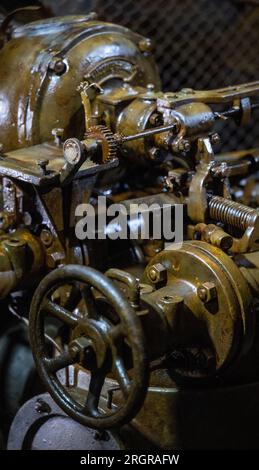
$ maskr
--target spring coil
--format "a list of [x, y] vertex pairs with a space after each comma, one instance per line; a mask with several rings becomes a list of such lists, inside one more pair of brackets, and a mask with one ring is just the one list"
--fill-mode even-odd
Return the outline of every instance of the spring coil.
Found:
[[256, 221], [259, 216], [259, 212], [256, 210], [242, 204], [217, 196], [213, 196], [209, 201], [208, 205], [209, 209], [209, 214], [212, 219], [216, 220], [234, 227], [245, 231], [249, 227], [254, 226]]

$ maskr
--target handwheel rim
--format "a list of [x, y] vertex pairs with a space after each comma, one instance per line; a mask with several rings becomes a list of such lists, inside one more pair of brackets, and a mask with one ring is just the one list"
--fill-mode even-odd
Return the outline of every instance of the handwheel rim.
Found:
[[[92, 268], [84, 266], [71, 265], [59, 268], [47, 275], [40, 283], [35, 293], [31, 304], [30, 315], [30, 340], [33, 354], [36, 364], [38, 372], [49, 393], [62, 409], [69, 415], [82, 424], [97, 429], [110, 429], [114, 427], [118, 427], [131, 421], [142, 407], [146, 395], [149, 378], [149, 372], [148, 361], [144, 336], [140, 320], [130, 305], [117, 286], [109, 279], [101, 273]], [[41, 306], [47, 294], [54, 286], [67, 283], [72, 281], [86, 283], [96, 289], [107, 298], [118, 315], [120, 320], [127, 329], [127, 335], [132, 353], [133, 365], [133, 376], [129, 390], [128, 397], [125, 404], [110, 415], [99, 415], [95, 417], [83, 414], [83, 407], [72, 398], [53, 372], [51, 375], [43, 361], [45, 347], [43, 321], [43, 316], [41, 312]]]

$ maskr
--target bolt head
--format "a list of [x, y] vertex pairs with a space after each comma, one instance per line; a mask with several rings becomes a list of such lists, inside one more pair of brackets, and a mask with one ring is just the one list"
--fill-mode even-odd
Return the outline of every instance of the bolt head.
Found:
[[49, 414], [51, 412], [51, 408], [49, 404], [42, 399], [40, 398], [38, 398], [35, 405], [35, 410], [39, 413], [45, 413]]
[[143, 38], [143, 39], [139, 41], [139, 48], [141, 52], [152, 52], [153, 48], [153, 43], [151, 39], [147, 38]]
[[220, 248], [224, 251], [228, 251], [232, 246], [234, 241], [232, 237], [228, 235], [226, 235], [222, 237], [220, 241]]
[[215, 284], [212, 282], [205, 282], [200, 286], [198, 287], [197, 292], [200, 299], [205, 303], [206, 303], [216, 298], [217, 296], [217, 290]]
[[64, 261], [64, 254], [61, 252], [54, 252], [50, 253], [47, 253], [47, 259], [46, 257], [47, 265], [48, 267], [53, 268], [57, 267], [63, 263]]
[[152, 283], [157, 283], [161, 282], [166, 281], [167, 277], [167, 269], [160, 263], [156, 263], [149, 268], [148, 275], [149, 278]]
[[78, 337], [71, 342], [69, 346], [69, 352], [72, 358], [77, 360], [81, 363], [85, 362], [86, 355], [89, 348], [92, 348], [93, 344], [91, 340], [84, 337]]
[[54, 72], [58, 75], [60, 76], [61, 75], [65, 73], [67, 68], [66, 63], [61, 59], [59, 59], [55, 62], [54, 67]]
[[150, 119], [149, 120], [151, 125], [158, 126], [163, 124], [163, 119], [162, 115], [157, 113], [153, 113], [150, 117]]
[[181, 142], [180, 140], [179, 147], [179, 151], [184, 152], [189, 152], [191, 149], [191, 145], [189, 141], [187, 140], [182, 140]]
[[149, 151], [149, 155], [150, 159], [154, 160], [159, 158], [160, 154], [160, 150], [158, 148], [154, 147], [152, 147]]
[[53, 128], [51, 132], [53, 136], [62, 138], [64, 133], [64, 129], [62, 128]]
[[51, 245], [53, 240], [53, 236], [51, 232], [49, 230], [45, 229], [43, 229], [40, 235], [40, 238], [42, 242], [45, 246], [49, 246]]
[[42, 160], [38, 160], [37, 162], [38, 166], [42, 167], [42, 168], [47, 166], [49, 164], [49, 160], [48, 159], [44, 159]]
[[219, 134], [216, 133], [211, 136], [211, 140], [212, 144], [217, 145], [221, 143], [221, 139], [219, 135]]

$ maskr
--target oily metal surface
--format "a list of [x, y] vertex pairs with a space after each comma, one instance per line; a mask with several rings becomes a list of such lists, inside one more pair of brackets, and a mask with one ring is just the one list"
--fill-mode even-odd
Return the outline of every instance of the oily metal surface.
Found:
[[113, 437], [111, 433], [107, 433], [106, 439], [98, 439], [98, 435], [92, 430], [87, 428], [68, 417], [58, 406], [47, 393], [33, 397], [21, 407], [14, 420], [9, 433], [7, 446], [8, 450], [110, 450], [116, 450], [120, 449], [120, 443]]
[[[129, 79], [134, 75], [133, 81], [141, 86], [151, 82], [160, 83], [152, 58], [143, 54], [139, 45], [143, 40], [142, 36], [135, 34], [120, 26], [94, 21], [95, 15], [57, 18], [34, 22], [24, 26], [17, 27], [12, 34], [12, 38], [0, 51], [1, 70], [0, 75], [0, 139], [5, 151], [16, 149], [52, 140], [52, 129], [59, 128], [64, 129], [64, 138], [72, 136], [83, 137], [83, 118], [80, 94], [77, 89], [84, 77], [91, 82], [98, 82], [111, 77]], [[19, 80], [15, 81], [12, 79], [19, 74]]]
[[[94, 269], [86, 266], [67, 265], [52, 272], [41, 282], [34, 295], [30, 311], [30, 337], [33, 354], [42, 380], [50, 394], [63, 410], [82, 424], [97, 429], [107, 429], [118, 427], [132, 419], [141, 407], [145, 397], [149, 378], [149, 374], [145, 342], [140, 321], [130, 305], [120, 291], [109, 279]], [[49, 307], [44, 307], [45, 298], [58, 287], [75, 281], [84, 283], [86, 288], [90, 286], [98, 290], [109, 302], [118, 316], [119, 323], [115, 326], [119, 326], [127, 340], [132, 352], [133, 365], [132, 372], [132, 381], [125, 377], [126, 373], [115, 346], [111, 345], [113, 370], [122, 370], [120, 386], [125, 393], [125, 404], [113, 413], [102, 414], [97, 410], [102, 386], [108, 372], [106, 362], [106, 358], [108, 346], [104, 343], [104, 339], [107, 335], [103, 322], [101, 315], [92, 315], [88, 314], [89, 318], [77, 318], [71, 313], [65, 313], [65, 316], [60, 317], [65, 325], [69, 326], [75, 335], [71, 344], [81, 339], [83, 331], [86, 338], [90, 339], [95, 349], [96, 361], [97, 365], [91, 367], [92, 376], [87, 399], [87, 405], [82, 405], [75, 401], [71, 391], [62, 386], [56, 375], [57, 370], [52, 371], [48, 364], [53, 360], [46, 357], [46, 353], [43, 323], [44, 311], [48, 312]], [[80, 362], [78, 357], [69, 357], [70, 364]], [[52, 303], [52, 313], [59, 306]], [[125, 378], [127, 386], [125, 391]], [[55, 311], [54, 317], [58, 318]], [[64, 352], [63, 357], [68, 353]], [[65, 367], [60, 366], [59, 370]]]
[[[150, 387], [144, 406], [134, 422], [134, 427], [149, 439], [156, 447], [169, 450], [174, 449], [194, 449], [198, 450], [225, 449], [254, 449], [258, 447], [258, 401], [257, 396], [259, 384], [255, 383], [232, 387], [223, 387], [203, 389], [186, 389]], [[148, 411], [152, 409], [152, 415]], [[156, 432], [160, 429], [161, 433]]]
[[[200, 344], [205, 344], [215, 352], [215, 370], [217, 371], [238, 355], [251, 344], [251, 339], [253, 335], [253, 322], [251, 322], [252, 315], [250, 309], [252, 298], [248, 286], [236, 266], [229, 257], [219, 249], [203, 242], [184, 242], [180, 250], [165, 250], [158, 254], [150, 263], [145, 272], [143, 282], [150, 279], [149, 273], [153, 266], [161, 265], [167, 269], [166, 279], [163, 290], [159, 284], [157, 290], [154, 294], [154, 302], [160, 302], [158, 297], [160, 290], [167, 292], [166, 296], [183, 296], [185, 308], [180, 311], [178, 321], [174, 321], [172, 334], [176, 334], [177, 338], [189, 337], [189, 344], [195, 344], [197, 332]], [[217, 292], [215, 299], [205, 303], [199, 297], [199, 289], [206, 283], [212, 283]], [[201, 324], [206, 324], [206, 336], [201, 335]], [[188, 323], [192, 325], [188, 332]]]
[[[43, 0], [42, 3], [51, 10], [54, 15], [59, 15], [61, 11], [65, 14], [85, 14], [96, 10], [99, 19], [121, 24], [153, 40], [155, 58], [161, 74], [164, 90], [176, 90], [184, 87], [201, 88], [214, 88], [254, 80], [258, 77], [257, 59], [259, 50], [258, 42], [259, 10], [257, 3], [235, 0], [161, 0], [154, 1], [146, 0], [122, 0], [118, 2], [111, 0], [93, 0], [73, 2], [72, 0]], [[235, 124], [231, 123], [224, 126], [222, 140], [223, 148], [250, 147], [258, 143], [258, 137], [252, 125], [248, 125], [246, 129], [241, 128], [237, 130]], [[21, 6], [21, 2], [3, 2], [3, 7], [9, 9]], [[39, 3], [26, 0], [22, 4]]]
[[[244, 1], [226, 0], [159, 0], [155, 1], [141, 0], [137, 2], [130, 0], [112, 1], [95, 0], [92, 7], [98, 14], [102, 18], [122, 24], [151, 38], [155, 44], [154, 53], [161, 74], [164, 90], [177, 90], [184, 86], [199, 89], [214, 88], [257, 79], [259, 72], [257, 59], [259, 50], [258, 41], [259, 11], [258, 5]], [[251, 125], [244, 129], [236, 129], [235, 124], [231, 123], [224, 127], [222, 143], [234, 149], [236, 145], [249, 147], [258, 143], [258, 137]]]
[[[92, 15], [87, 17], [71, 17], [42, 21], [15, 28], [12, 33], [13, 37], [2, 50], [2, 111], [0, 115], [4, 148], [1, 155], [0, 169], [3, 175], [3, 239], [0, 244], [3, 257], [0, 276], [3, 280], [10, 274], [3, 296], [17, 288], [32, 288], [36, 277], [63, 264], [61, 268], [45, 276], [36, 292], [32, 304], [30, 320], [31, 343], [39, 372], [49, 391], [59, 404], [81, 423], [100, 429], [122, 425], [133, 419], [143, 405], [148, 386], [148, 368], [165, 366], [168, 370], [170, 389], [174, 378], [195, 379], [218, 379], [246, 354], [254, 339], [253, 306], [248, 284], [252, 286], [258, 297], [258, 283], [247, 268], [243, 277], [230, 255], [258, 248], [258, 214], [251, 208], [234, 202], [240, 181], [227, 180], [223, 173], [231, 171], [226, 164], [216, 168], [213, 147], [219, 139], [213, 128], [216, 118], [233, 117], [245, 122], [252, 112], [249, 97], [258, 98], [259, 82], [247, 83], [243, 86], [226, 87], [231, 81], [225, 77], [223, 90], [194, 92], [186, 89], [181, 92], [157, 94], [160, 84], [151, 56], [152, 46], [150, 41], [119, 26], [102, 23]], [[163, 190], [170, 191], [188, 206], [187, 241], [179, 251], [163, 250], [163, 239], [157, 250], [152, 248], [152, 236], [148, 236], [141, 257], [135, 258], [128, 243], [130, 263], [144, 270], [143, 261], [151, 261], [147, 268], [143, 294], [139, 280], [127, 273], [127, 261], [116, 262], [114, 256], [110, 267], [108, 255], [104, 254], [108, 278], [89, 267], [68, 264], [72, 262], [83, 264], [106, 250], [106, 243], [98, 244], [90, 255], [91, 245], [86, 241], [84, 251], [74, 237], [75, 207], [95, 194], [107, 194], [107, 187], [81, 171], [76, 165], [64, 172], [61, 140], [71, 133], [82, 149], [80, 133], [88, 130], [90, 121], [92, 148], [103, 153], [93, 170], [110, 157], [115, 159], [118, 145], [123, 151], [116, 164], [125, 165], [123, 183], [115, 187], [107, 174], [109, 194], [114, 199], [122, 191], [122, 200], [129, 198], [129, 203], [146, 194], [135, 194], [137, 187], [147, 194], [150, 200]], [[70, 328], [67, 351], [59, 357], [49, 357], [46, 350], [42, 314], [44, 301], [64, 282], [90, 285], [110, 301], [118, 318], [111, 326], [103, 310], [82, 322], [75, 316], [73, 307], [67, 310], [48, 298], [49, 316], [62, 321]], [[55, 372], [72, 364], [94, 371], [97, 383], [90, 384], [86, 409], [59, 382]], [[107, 373], [115, 375], [125, 395], [126, 405], [107, 416], [100, 413], [98, 406], [102, 383]], [[238, 230], [254, 231], [255, 247], [247, 242], [245, 250], [234, 250]], [[142, 156], [149, 171], [146, 176], [133, 165], [127, 165], [127, 154], [124, 150], [130, 151], [136, 163]], [[255, 156], [250, 156], [245, 162], [246, 171], [256, 175], [258, 162]], [[159, 149], [178, 156], [172, 165], [161, 157]], [[206, 106], [212, 103], [216, 108], [220, 103], [230, 107], [221, 114]], [[26, 238], [16, 229], [27, 221]], [[161, 394], [168, 387], [162, 379], [157, 385]], [[54, 144], [29, 145], [50, 139], [54, 135]], [[114, 347], [118, 335], [126, 348]], [[42, 186], [52, 175], [54, 187]], [[122, 292], [114, 287], [112, 281], [123, 283]], [[23, 147], [13, 152], [4, 153], [9, 146]], [[193, 74], [183, 62], [180, 67], [188, 71], [188, 81]], [[79, 164], [86, 156], [86, 150], [79, 152]], [[119, 379], [114, 372], [113, 362], [119, 367]], [[148, 416], [152, 420], [152, 405], [148, 404]], [[61, 187], [56, 180], [55, 171], [59, 171]], [[181, 10], [181, 20], [187, 17], [187, 11]], [[15, 82], [13, 78], [18, 71], [21, 78]], [[195, 57], [197, 70], [202, 60]], [[168, 419], [169, 400], [164, 412]], [[86, 113], [83, 120], [81, 99]], [[184, 349], [184, 364], [179, 364]], [[88, 356], [89, 348], [96, 363]], [[175, 46], [170, 38], [170, 51]], [[114, 251], [120, 248], [116, 241]], [[212, 81], [205, 86], [212, 88]]]
[[[52, 0], [45, 0], [43, 3], [51, 8], [54, 13], [58, 15], [60, 7], [70, 13], [84, 13], [92, 10], [96, 11], [100, 19], [120, 23], [152, 39], [155, 45], [154, 54], [160, 70], [164, 88], [168, 90], [176, 90], [182, 87], [203, 88], [213, 88], [253, 80], [258, 76], [257, 56], [259, 51], [258, 41], [259, 9], [256, 3], [234, 0], [159, 0], [155, 1], [145, 0], [136, 1], [130, 0], [122, 0], [118, 2], [111, 0], [93, 0], [86, 2], [73, 2], [69, 0], [60, 0], [56, 3]], [[232, 122], [223, 130], [223, 146], [230, 145], [233, 149], [236, 145], [249, 147], [259, 140], [251, 125], [245, 130], [240, 128], [236, 133], [236, 126]]]

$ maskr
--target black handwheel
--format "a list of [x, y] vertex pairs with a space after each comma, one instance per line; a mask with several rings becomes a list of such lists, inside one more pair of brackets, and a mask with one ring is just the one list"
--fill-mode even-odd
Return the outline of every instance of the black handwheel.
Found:
[[[146, 395], [149, 377], [149, 369], [143, 331], [139, 318], [119, 289], [113, 282], [104, 275], [96, 270], [89, 267], [73, 265], [69, 265], [55, 270], [45, 277], [37, 288], [32, 301], [30, 312], [30, 341], [34, 357], [39, 374], [51, 396], [64, 411], [74, 419], [87, 426], [98, 429], [108, 429], [121, 426], [131, 421], [136, 415], [142, 406]], [[64, 386], [57, 376], [57, 372], [73, 364], [78, 364], [92, 373], [88, 390], [83, 404], [73, 398], [68, 387]], [[66, 327], [69, 332], [68, 346], [55, 358], [50, 352], [44, 336], [44, 326], [46, 317], [51, 317]], [[108, 374], [116, 380], [123, 395], [123, 404], [110, 410], [99, 410], [99, 404], [102, 388]], [[65, 286], [70, 286], [70, 293], [63, 305], [55, 300], [54, 292]]]

